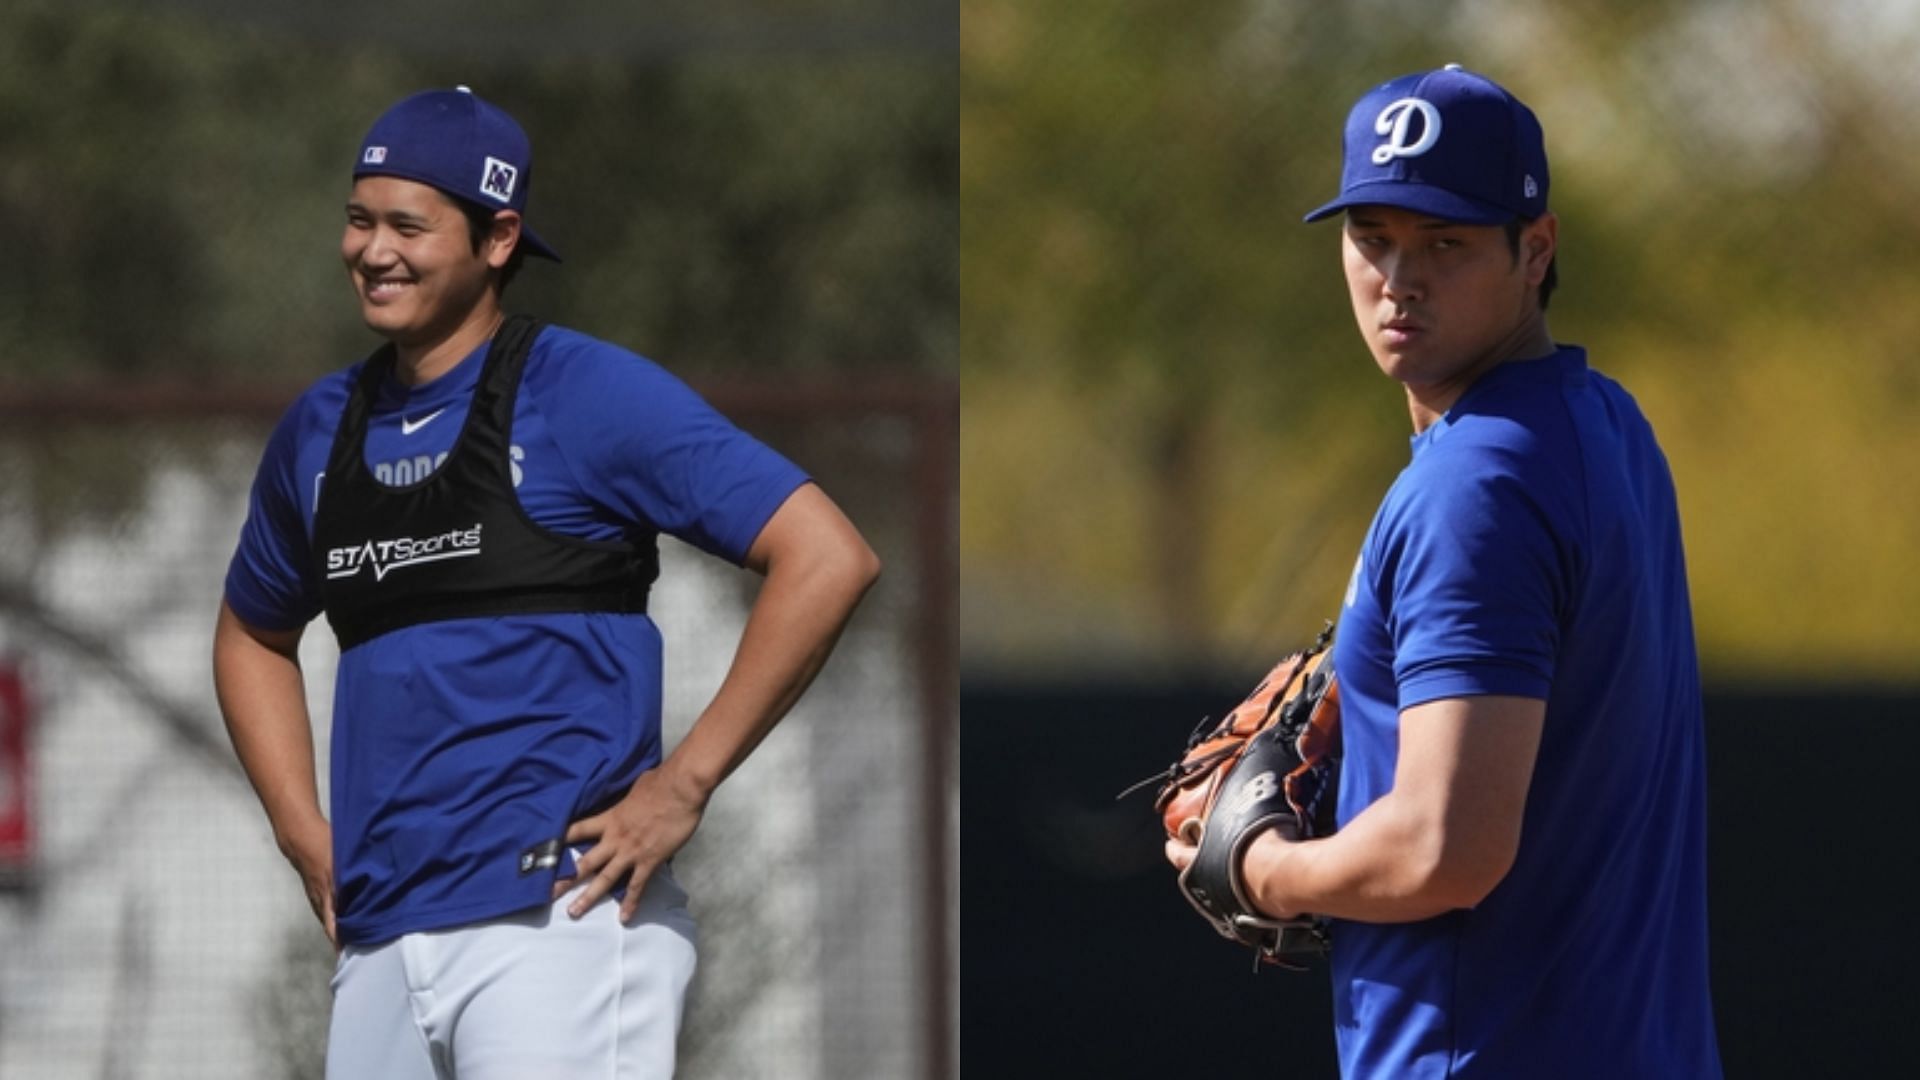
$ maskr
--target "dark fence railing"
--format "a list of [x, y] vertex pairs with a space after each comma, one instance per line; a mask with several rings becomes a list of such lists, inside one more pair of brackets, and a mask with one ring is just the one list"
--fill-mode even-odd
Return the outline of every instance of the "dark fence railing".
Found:
[[[1193, 723], [1236, 702], [1244, 689], [1223, 685], [986, 685], [968, 678], [962, 692], [963, 847], [962, 932], [963, 1059], [970, 1074], [1000, 1078], [1192, 1076], [1315, 1080], [1337, 1076], [1325, 965], [1304, 973], [1252, 972], [1248, 952], [1218, 938], [1192, 913], [1174, 887], [1147, 794], [1114, 801], [1121, 788], [1160, 769]], [[1802, 686], [1787, 688], [1721, 688], [1708, 694], [1711, 946], [1717, 1023], [1728, 1077], [1893, 1076], [1911, 1067], [1909, 1017], [1915, 954], [1903, 874], [1912, 866], [1912, 764], [1920, 755], [1920, 689], [1869, 691]]]

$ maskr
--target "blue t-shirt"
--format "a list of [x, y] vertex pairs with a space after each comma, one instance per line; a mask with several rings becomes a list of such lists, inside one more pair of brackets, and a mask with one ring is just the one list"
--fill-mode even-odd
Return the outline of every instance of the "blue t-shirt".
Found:
[[[409, 932], [458, 925], [548, 902], [555, 869], [523, 874], [521, 854], [563, 834], [569, 823], [618, 799], [640, 773], [661, 761], [661, 639], [646, 615], [582, 613], [460, 619], [414, 625], [379, 636], [341, 655], [335, 687], [330, 795], [338, 933], [342, 943], [371, 944]], [[534, 523], [557, 532], [601, 540], [657, 530], [739, 564], [771, 515], [807, 477], [786, 459], [735, 428], [680, 381], [647, 359], [570, 330], [549, 326], [533, 344], [518, 393], [511, 429], [512, 474], [518, 499]], [[359, 365], [320, 380], [288, 410], [271, 437], [252, 488], [250, 511], [227, 575], [226, 600], [242, 621], [268, 630], [300, 628], [322, 611], [310, 545], [314, 514], [331, 445]], [[413, 483], [439, 466], [462, 428], [487, 349], [485, 344], [444, 375], [416, 388], [388, 381], [371, 406], [364, 458], [380, 482]]]
[[1665, 459], [1636, 403], [1618, 384], [1587, 367], [1584, 350], [1567, 346], [1547, 358], [1501, 365], [1476, 382], [1444, 417], [1413, 439], [1413, 459], [1392, 485], [1364, 543], [1347, 595], [1334, 660], [1342, 685], [1344, 759], [1338, 800], [1342, 825], [1393, 787], [1402, 711], [1433, 700], [1481, 695], [1515, 695], [1545, 700], [1545, 721], [1514, 866], [1480, 905], [1411, 924], [1335, 921], [1331, 961], [1338, 1046], [1345, 1076], [1357, 1078], [1718, 1077], [1720, 1069], [1708, 984], [1703, 727], [1698, 673], [1675, 494]]

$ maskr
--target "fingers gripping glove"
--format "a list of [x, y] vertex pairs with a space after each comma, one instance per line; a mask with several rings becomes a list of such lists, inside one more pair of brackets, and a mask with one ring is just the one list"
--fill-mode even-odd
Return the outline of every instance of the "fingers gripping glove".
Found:
[[1277, 828], [1287, 840], [1309, 839], [1333, 833], [1340, 742], [1338, 688], [1326, 649], [1333, 631], [1330, 624], [1312, 647], [1283, 658], [1245, 700], [1214, 727], [1204, 720], [1191, 736], [1182, 758], [1161, 775], [1156, 804], [1168, 836], [1198, 846], [1195, 860], [1178, 878], [1182, 893], [1222, 936], [1255, 949], [1258, 961], [1291, 967], [1327, 948], [1326, 920], [1310, 915], [1287, 920], [1272, 919], [1254, 908], [1241, 877], [1241, 862], [1253, 839], [1268, 828]]

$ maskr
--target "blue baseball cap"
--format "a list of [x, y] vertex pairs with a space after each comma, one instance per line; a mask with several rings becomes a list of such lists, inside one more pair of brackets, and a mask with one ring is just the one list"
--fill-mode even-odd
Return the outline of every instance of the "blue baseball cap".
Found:
[[1399, 77], [1367, 92], [1352, 109], [1345, 128], [1342, 183], [1339, 197], [1305, 216], [1309, 223], [1361, 204], [1393, 206], [1451, 221], [1473, 224], [1497, 224], [1536, 217], [1547, 209], [1549, 177], [1542, 129], [1533, 112], [1504, 88], [1483, 76], [1450, 63], [1441, 69]]
[[510, 209], [522, 214], [521, 242], [530, 254], [559, 261], [560, 255], [524, 224], [532, 161], [530, 143], [523, 129], [504, 111], [461, 86], [451, 90], [421, 92], [408, 97], [391, 107], [376, 121], [362, 143], [353, 176], [386, 175], [425, 183], [464, 203], [494, 210]]

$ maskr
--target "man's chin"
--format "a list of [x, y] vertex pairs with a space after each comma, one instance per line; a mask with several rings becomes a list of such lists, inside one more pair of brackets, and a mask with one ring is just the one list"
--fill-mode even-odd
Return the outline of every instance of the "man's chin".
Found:
[[372, 304], [363, 300], [361, 305], [363, 320], [369, 329], [382, 336], [396, 341], [406, 336], [413, 322], [403, 313], [396, 310], [393, 306]]
[[1403, 383], [1419, 379], [1426, 365], [1423, 363], [1424, 357], [1409, 349], [1379, 347], [1374, 350], [1374, 358], [1381, 371], [1390, 378]]

